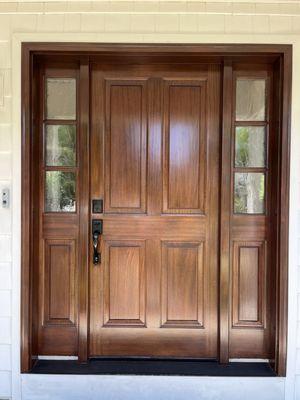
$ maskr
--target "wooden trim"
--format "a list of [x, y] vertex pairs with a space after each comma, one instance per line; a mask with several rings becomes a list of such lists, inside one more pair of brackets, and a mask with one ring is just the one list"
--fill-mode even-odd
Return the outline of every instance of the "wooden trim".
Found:
[[221, 193], [220, 232], [220, 303], [219, 308], [220, 312], [219, 319], [219, 350], [221, 363], [228, 363], [229, 359], [229, 324], [230, 274], [230, 232], [231, 210], [231, 154], [232, 120], [232, 88], [233, 84], [232, 77], [232, 59], [224, 59], [223, 86], [223, 115], [222, 138], [222, 152]]
[[279, 376], [285, 376], [286, 372], [287, 341], [288, 303], [288, 259], [289, 255], [288, 251], [289, 247], [289, 191], [290, 169], [290, 143], [291, 121], [292, 66], [292, 48], [285, 50], [281, 58], [281, 69], [280, 67], [282, 87], [281, 89], [282, 95], [282, 109], [280, 114], [281, 120], [280, 119], [281, 142], [279, 158], [280, 162], [279, 202], [278, 213], [278, 230], [279, 234], [278, 243], [278, 263], [277, 267], [278, 273], [277, 289], [278, 309], [277, 313], [278, 315], [276, 334], [276, 339], [275, 370]]
[[31, 369], [32, 365], [32, 353], [31, 349], [32, 327], [32, 286], [31, 282], [32, 276], [31, 239], [32, 217], [31, 192], [30, 188], [31, 182], [31, 136], [30, 134], [31, 120], [31, 55], [23, 46], [22, 51], [22, 87], [21, 96], [22, 100], [21, 111], [22, 141], [22, 168], [21, 191], [22, 195], [21, 202], [22, 203], [21, 218], [22, 229], [21, 234], [21, 328], [21, 372], [25, 372]]
[[[22, 129], [22, 224], [21, 249], [22, 253], [21, 292], [21, 372], [27, 372], [31, 369], [35, 355], [32, 349], [32, 311], [33, 307], [32, 278], [33, 273], [32, 248], [32, 226], [31, 163], [32, 143], [31, 134], [32, 122], [31, 118], [32, 110], [31, 87], [33, 58], [37, 55], [58, 54], [62, 56], [74, 56], [75, 60], [80, 60], [80, 82], [85, 84], [80, 87], [87, 92], [80, 94], [84, 99], [80, 106], [81, 118], [80, 122], [81, 140], [85, 147], [88, 148], [89, 113], [88, 108], [89, 69], [88, 56], [107, 55], [126, 54], [143, 56], [150, 55], [165, 55], [169, 57], [188, 54], [192, 57], [201, 56], [215, 57], [221, 63], [225, 58], [224, 75], [230, 80], [230, 63], [244, 57], [248, 59], [259, 55], [274, 61], [280, 58], [280, 74], [282, 78], [281, 131], [280, 155], [279, 212], [277, 223], [279, 234], [277, 277], [277, 296], [280, 300], [277, 309], [276, 352], [275, 368], [278, 375], [285, 376], [286, 363], [288, 284], [288, 252], [289, 168], [290, 126], [292, 59], [292, 45], [216, 44], [197, 45], [191, 44], [162, 45], [138, 44], [46, 43], [22, 43], [22, 103], [21, 107]], [[89, 204], [82, 204], [80, 211], [80, 233], [81, 243], [79, 253], [80, 276], [78, 353], [81, 361], [86, 361], [88, 356], [88, 303], [87, 299], [88, 287], [88, 262], [87, 257], [89, 242], [89, 225], [85, 222], [89, 220]], [[229, 262], [230, 258], [229, 237], [222, 229], [221, 235], [220, 306], [220, 362], [228, 362], [229, 284]], [[230, 146], [229, 130], [232, 121], [228, 117], [223, 122], [222, 161], [228, 161]], [[221, 192], [222, 213], [221, 218], [221, 226], [231, 223], [228, 211], [228, 188]], [[80, 176], [80, 190], [82, 198], [89, 190], [87, 177]], [[223, 108], [229, 115], [228, 92], [224, 86]], [[81, 162], [88, 166], [87, 152], [82, 151], [80, 155]], [[222, 174], [222, 185], [230, 178], [230, 174], [223, 169]]]
[[70, 54], [80, 54], [85, 53], [92, 54], [96, 54], [100, 52], [113, 53], [135, 52], [139, 54], [142, 53], [179, 53], [177, 52], [196, 54], [210, 54], [232, 56], [236, 56], [240, 54], [247, 54], [254, 56], [262, 53], [271, 56], [277, 57], [281, 54], [285, 55], [291, 51], [292, 46], [283, 44], [195, 44], [144, 44], [134, 43], [130, 44], [118, 43], [79, 43], [74, 42], [70, 43], [58, 42], [46, 43], [48, 42], [27, 42], [22, 44], [22, 47], [28, 51], [39, 54], [44, 53], [67, 52]]

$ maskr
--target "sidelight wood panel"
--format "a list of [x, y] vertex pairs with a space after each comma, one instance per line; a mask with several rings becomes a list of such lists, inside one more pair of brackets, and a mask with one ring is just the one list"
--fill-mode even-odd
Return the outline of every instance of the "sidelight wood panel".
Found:
[[232, 295], [233, 319], [232, 323], [233, 327], [245, 326], [246, 327], [263, 327], [265, 314], [265, 256], [265, 242], [234, 242], [233, 247], [233, 291]]
[[164, 82], [164, 176], [163, 209], [164, 213], [204, 213], [205, 191], [206, 163], [206, 139], [205, 135], [206, 109], [206, 82], [172, 80]]
[[145, 212], [146, 202], [146, 162], [147, 122], [146, 108], [147, 104], [145, 81], [134, 80], [128, 81], [114, 81], [106, 80], [106, 116], [105, 120], [106, 126], [106, 140], [105, 163], [106, 167], [105, 184], [105, 212], [111, 212], [128, 213]]
[[106, 262], [104, 276], [104, 325], [116, 326], [120, 325], [124, 326], [131, 325], [145, 326], [145, 246], [144, 242], [134, 241], [110, 241], [105, 243], [105, 258]]
[[204, 294], [203, 269], [203, 243], [175, 242], [163, 242], [162, 251], [162, 327], [200, 328], [204, 326], [204, 321], [203, 298]]
[[75, 269], [76, 245], [74, 240], [45, 240], [45, 279], [44, 283], [45, 287], [44, 292], [44, 325], [54, 324], [56, 325], [65, 324], [74, 326], [76, 313], [76, 301], [75, 292], [76, 288], [75, 273]]

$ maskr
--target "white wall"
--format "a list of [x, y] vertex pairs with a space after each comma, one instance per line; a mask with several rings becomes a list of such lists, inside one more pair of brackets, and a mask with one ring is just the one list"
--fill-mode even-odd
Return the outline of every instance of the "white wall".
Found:
[[[23, 392], [23, 400], [42, 399], [66, 399], [65, 393], [69, 393], [69, 398], [94, 399], [101, 393], [101, 399], [149, 399], [156, 398], [169, 399], [234, 399], [234, 392], [245, 399], [276, 400], [285, 400], [300, 399], [300, 189], [300, 0], [232, 1], [218, 0], [214, 2], [192, 1], [93, 1], [5, 2], [0, 0], [0, 190], [4, 187], [12, 187], [12, 206], [8, 211], [0, 207], [0, 399], [11, 396], [18, 400]], [[63, 41], [124, 42], [249, 43], [292, 43], [294, 48], [293, 109], [292, 127], [290, 257], [289, 326], [288, 370], [287, 379], [277, 378], [203, 378], [147, 377], [71, 377], [23, 375], [21, 383], [19, 371], [19, 351], [20, 221], [20, 46], [22, 41]], [[116, 387], [122, 393], [122, 397], [117, 396]]]

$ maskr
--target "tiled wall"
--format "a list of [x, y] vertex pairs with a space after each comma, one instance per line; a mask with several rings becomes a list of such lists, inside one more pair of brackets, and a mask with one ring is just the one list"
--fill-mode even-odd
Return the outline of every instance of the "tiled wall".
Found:
[[[194, 1], [85, 1], [13, 2], [0, 1], [0, 190], [11, 186], [12, 170], [11, 108], [12, 102], [11, 67], [11, 45], [12, 35], [17, 32], [48, 32], [95, 33], [100, 42], [103, 34], [110, 33], [115, 41], [131, 41], [139, 35], [139, 41], [150, 42], [167, 41], [179, 34], [184, 35], [189, 39], [198, 34], [241, 34], [240, 38], [242, 43], [243, 34], [264, 34], [268, 35], [279, 34], [300, 34], [300, 1], [295, 0], [285, 1], [231, 1], [219, 0], [214, 2]], [[11, 209], [3, 209], [0, 205], [0, 399], [11, 396], [11, 276], [12, 242], [11, 231], [12, 220]], [[296, 397], [300, 399], [300, 278], [298, 282], [299, 299], [298, 310], [298, 343], [297, 372], [299, 376], [296, 380]], [[300, 199], [298, 199], [299, 216], [298, 221], [299, 250], [298, 265], [300, 270]]]

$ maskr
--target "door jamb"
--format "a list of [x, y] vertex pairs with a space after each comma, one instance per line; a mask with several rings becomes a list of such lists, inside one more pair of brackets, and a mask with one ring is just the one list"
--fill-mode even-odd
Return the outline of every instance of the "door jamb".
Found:
[[[277, 289], [278, 306], [277, 313], [276, 347], [275, 356], [275, 371], [280, 376], [285, 376], [286, 370], [287, 336], [288, 278], [288, 262], [289, 174], [290, 150], [291, 96], [292, 68], [292, 45], [272, 45], [230, 44], [204, 45], [182, 44], [177, 45], [105, 44], [63, 43], [22, 43], [22, 80], [21, 103], [22, 145], [22, 181], [21, 252], [22, 256], [21, 269], [21, 372], [28, 372], [32, 367], [35, 355], [32, 346], [33, 326], [33, 295], [32, 245], [33, 231], [33, 205], [31, 189], [32, 175], [32, 139], [31, 135], [33, 123], [32, 116], [32, 98], [33, 60], [35, 55], [51, 53], [65, 53], [77, 55], [86, 59], [88, 54], [117, 52], [122, 53], [164, 53], [168, 54], [189, 53], [204, 55], [220, 55], [225, 58], [225, 74], [228, 64], [226, 58], [233, 57], [237, 55], [274, 55], [280, 59], [281, 87], [282, 94], [280, 120], [281, 143], [280, 152], [279, 213], [277, 221], [279, 241], [278, 248]], [[221, 232], [220, 257], [220, 362], [228, 362], [229, 293], [229, 268], [230, 256], [228, 235]], [[79, 308], [79, 357], [81, 361], [87, 360], [88, 312], [86, 301], [82, 293]], [[226, 158], [228, 147], [229, 123], [224, 120], [223, 124], [222, 159]], [[222, 223], [228, 224], [230, 217], [224, 208], [221, 219]], [[228, 191], [221, 192], [221, 204], [228, 202]], [[228, 171], [222, 169], [221, 182], [225, 182]], [[83, 62], [83, 75], [86, 75], [87, 67]], [[83, 120], [84, 129], [88, 130], [88, 122]], [[87, 279], [87, 273], [83, 271], [82, 278]], [[84, 285], [86, 291], [88, 286], [87, 280]]]

